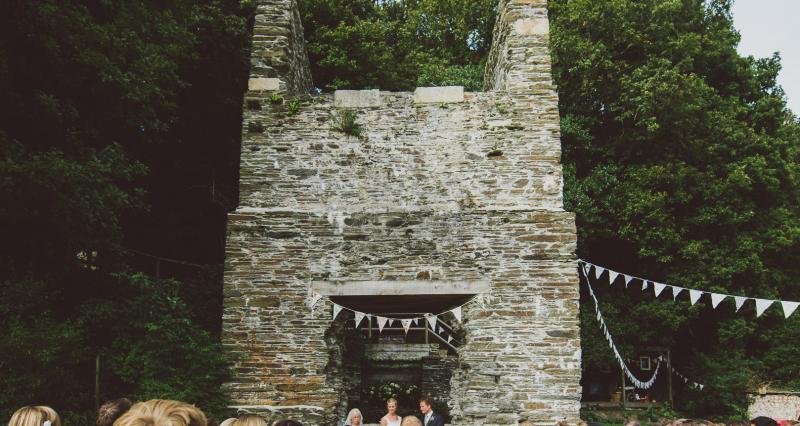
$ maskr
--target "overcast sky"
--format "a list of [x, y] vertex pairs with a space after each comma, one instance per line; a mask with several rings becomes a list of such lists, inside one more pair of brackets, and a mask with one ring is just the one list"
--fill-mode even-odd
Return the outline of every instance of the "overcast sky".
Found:
[[752, 55], [759, 58], [770, 56], [773, 52], [778, 51], [781, 55], [783, 68], [778, 78], [778, 82], [783, 88], [788, 99], [788, 105], [796, 115], [800, 115], [800, 0], [735, 0], [732, 12], [735, 26], [741, 35], [741, 40], [738, 50], [742, 55]]

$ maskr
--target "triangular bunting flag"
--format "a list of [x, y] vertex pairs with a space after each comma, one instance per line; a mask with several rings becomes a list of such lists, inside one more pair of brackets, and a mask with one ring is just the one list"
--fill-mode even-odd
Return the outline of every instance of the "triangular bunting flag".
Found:
[[595, 276], [598, 280], [605, 270], [605, 269], [596, 265], [595, 266]]
[[412, 321], [412, 324], [416, 326], [417, 324], [418, 326], [418, 318], [414, 318], [410, 321]]
[[613, 271], [609, 270], [609, 284], [611, 285], [615, 281], [619, 274], [618, 272]]
[[743, 305], [746, 300], [748, 299], [747, 297], [739, 296], [734, 296], [736, 308], [737, 313]]
[[583, 268], [585, 276], [588, 280], [588, 278], [590, 274], [590, 268], [591, 268], [590, 264], [586, 263], [584, 263]]
[[342, 309], [343, 308], [339, 305], [334, 303], [333, 306], [333, 319], [335, 320], [338, 315]]
[[356, 311], [354, 314], [355, 314], [355, 326], [357, 329], [365, 316], [365, 314], [361, 312]]
[[633, 277], [628, 275], [624, 275], [624, 277], [625, 287], [627, 288], [631, 281], [632, 281]]
[[312, 308], [316, 305], [316, 304], [322, 297], [323, 296], [315, 291], [313, 293], [312, 291], [311, 297], [309, 301], [311, 309]]
[[764, 312], [770, 306], [774, 303], [774, 300], [760, 299], [757, 298], [753, 300], [755, 300], [756, 308], [756, 313], [757, 317], [760, 317]]
[[652, 283], [653, 282], [647, 281], [642, 281], [642, 291], [643, 291], [647, 290]]
[[724, 300], [727, 296], [726, 294], [711, 293], [712, 308], [716, 309], [720, 302]]
[[452, 336], [448, 336], [447, 339], [448, 343], [449, 343], [453, 340]]
[[461, 317], [462, 312], [462, 308], [460, 306], [451, 310], [451, 312], [455, 317], [458, 322], [461, 322], [462, 316]]
[[700, 390], [703, 390], [704, 386], [705, 385], [699, 384], [698, 386]]
[[702, 291], [690, 289], [689, 292], [690, 299], [691, 305], [695, 305], [703, 293]]
[[401, 323], [405, 333], [406, 334], [408, 333], [412, 320], [410, 319], [405, 319], [401, 320]]
[[672, 287], [673, 299], [676, 300], [677, 300], [678, 295], [685, 289], [681, 287], [671, 286]]
[[377, 323], [379, 330], [381, 333], [386, 324], [388, 320], [388, 318], [379, 316], [377, 316]]
[[799, 305], [800, 307], [800, 303], [796, 302], [788, 301], [781, 301], [781, 303], [785, 317], [786, 318], [787, 318], [792, 315], [792, 313], [796, 310]]
[[663, 290], [666, 286], [667, 285], [655, 282], [653, 284], [655, 296], [658, 297]]
[[428, 322], [430, 325], [431, 330], [436, 330], [437, 317], [434, 315], [427, 315], [426, 318]]

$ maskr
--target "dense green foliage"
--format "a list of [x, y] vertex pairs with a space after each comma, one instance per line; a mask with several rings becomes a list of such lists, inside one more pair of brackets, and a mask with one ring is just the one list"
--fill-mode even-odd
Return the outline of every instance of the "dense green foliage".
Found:
[[[563, 138], [566, 207], [577, 212], [580, 256], [608, 267], [676, 285], [740, 295], [800, 300], [800, 266], [792, 260], [800, 253], [798, 150], [800, 134], [796, 118], [786, 109], [783, 94], [775, 79], [780, 68], [778, 56], [761, 60], [740, 57], [735, 50], [739, 38], [732, 25], [729, 1], [551, 0], [554, 77], [559, 88]], [[709, 300], [697, 305], [654, 299], [652, 293], [597, 285], [599, 298], [613, 332], [628, 354], [647, 346], [671, 347], [675, 366], [706, 386], [704, 392], [684, 391], [681, 406], [701, 416], [741, 415], [746, 407], [744, 391], [763, 383], [800, 390], [800, 359], [796, 342], [800, 331], [798, 315], [785, 322], [778, 306], [754, 320], [752, 303], [736, 315], [730, 301], [711, 311]], [[613, 360], [594, 322], [593, 309], [588, 298], [583, 305], [582, 326], [585, 371], [590, 373]]]
[[384, 90], [410, 90], [418, 86], [464, 85], [467, 89], [479, 90], [482, 84], [483, 64], [492, 36], [495, 0], [394, 0], [386, 1], [364, 0], [301, 0], [301, 5], [308, 50], [315, 84], [322, 89], [351, 88], [378, 88]]
[[[241, 96], [246, 79], [250, 11], [232, 0], [135, 2], [42, 0], [5, 2], [0, 13], [0, 198], [0, 330], [0, 418], [22, 405], [46, 402], [80, 425], [94, 406], [95, 362], [100, 359], [100, 397], [171, 397], [198, 403], [211, 413], [219, 412], [225, 402], [220, 387], [225, 370], [218, 339], [220, 312], [220, 270], [225, 209], [235, 203]], [[140, 251], [212, 266], [168, 265], [139, 255]], [[131, 271], [141, 270], [154, 274], [181, 278], [182, 282], [149, 278]]]

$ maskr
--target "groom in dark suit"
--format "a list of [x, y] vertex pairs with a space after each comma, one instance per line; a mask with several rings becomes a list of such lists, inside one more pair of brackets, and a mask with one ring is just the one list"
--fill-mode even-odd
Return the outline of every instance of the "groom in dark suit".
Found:
[[422, 397], [419, 402], [421, 415], [417, 417], [419, 417], [422, 422], [424, 426], [444, 426], [444, 418], [440, 415], [433, 412], [431, 405], [431, 400], [426, 397]]

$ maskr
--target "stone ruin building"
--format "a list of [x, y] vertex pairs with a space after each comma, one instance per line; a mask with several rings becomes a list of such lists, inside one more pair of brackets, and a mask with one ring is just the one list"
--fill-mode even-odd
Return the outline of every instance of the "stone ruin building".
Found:
[[[417, 88], [414, 92], [338, 91], [332, 94], [308, 94], [313, 87], [296, 0], [258, 0], [248, 90], [245, 96], [240, 181], [240, 207], [229, 215], [224, 286], [223, 344], [233, 363], [229, 392], [234, 405], [274, 418], [291, 416], [310, 425], [341, 425], [348, 409], [366, 405], [366, 388], [386, 380], [413, 382], [419, 392], [433, 396], [454, 425], [513, 425], [526, 421], [549, 426], [560, 420], [576, 423], [581, 402], [575, 215], [563, 210], [558, 98], [551, 77], [546, 0], [501, 0], [482, 92], [465, 93], [461, 87]], [[351, 311], [344, 311], [332, 321], [332, 303], [371, 314], [392, 316], [444, 312], [467, 301], [461, 323], [446, 313], [440, 319], [452, 342], [420, 323], [410, 333], [376, 329], [375, 318], [368, 318], [356, 329]], [[317, 304], [308, 303], [312, 291], [325, 296]]]

